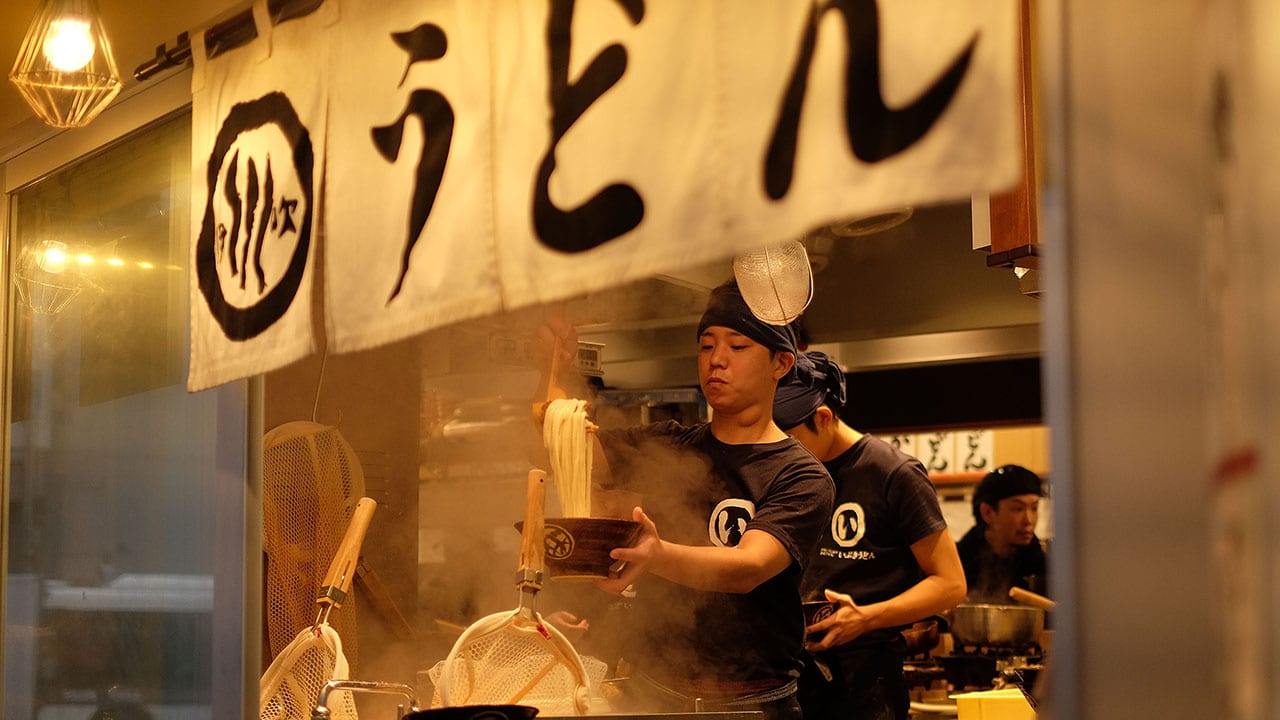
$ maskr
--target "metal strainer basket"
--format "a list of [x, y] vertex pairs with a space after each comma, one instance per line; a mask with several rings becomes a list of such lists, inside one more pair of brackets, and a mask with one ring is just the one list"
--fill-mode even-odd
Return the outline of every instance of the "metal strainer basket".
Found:
[[762, 321], [774, 325], [785, 325], [795, 320], [808, 307], [813, 295], [813, 278], [808, 256], [803, 244], [798, 241], [790, 241], [779, 245], [770, 246], [735, 256], [733, 263], [734, 273], [743, 298], [755, 316]]
[[[274, 428], [264, 436], [263, 473], [264, 550], [267, 564], [265, 594], [266, 631], [271, 659], [277, 656], [294, 640], [299, 628], [310, 626], [315, 618], [315, 590], [320, 586], [329, 563], [338, 550], [359, 499], [365, 494], [364, 474], [357, 455], [336, 427], [305, 421], [293, 421]], [[358, 663], [356, 613], [351, 609], [334, 617], [333, 628], [345, 639], [344, 649], [354, 672]]]

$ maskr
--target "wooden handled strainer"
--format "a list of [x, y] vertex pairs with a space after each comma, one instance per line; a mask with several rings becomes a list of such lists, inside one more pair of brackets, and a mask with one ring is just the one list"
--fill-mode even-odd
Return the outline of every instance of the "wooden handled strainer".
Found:
[[[348, 679], [349, 667], [339, 634], [328, 623], [329, 613], [347, 601], [364, 538], [377, 503], [366, 496], [358, 501], [342, 541], [334, 557], [316, 598], [319, 610], [314, 624], [302, 630], [273, 660], [260, 680], [260, 720], [310, 720], [318, 695], [329, 681]], [[356, 707], [347, 692], [329, 708], [329, 717], [335, 720], [356, 720]]]
[[546, 473], [535, 468], [529, 472], [526, 491], [526, 505], [517, 580], [521, 600], [516, 610], [496, 613], [477, 620], [458, 638], [448, 656], [441, 664], [437, 686], [439, 704], [446, 706], [486, 704], [521, 704], [535, 706], [544, 714], [559, 715], [586, 714], [589, 702], [589, 679], [583, 660], [560, 631], [542, 621], [535, 608], [536, 594], [541, 588], [544, 553], [544, 516]]

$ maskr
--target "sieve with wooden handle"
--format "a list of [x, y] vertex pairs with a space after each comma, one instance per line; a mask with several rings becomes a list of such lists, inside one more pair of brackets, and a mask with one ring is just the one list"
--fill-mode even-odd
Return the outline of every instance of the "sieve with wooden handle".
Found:
[[439, 664], [437, 695], [432, 705], [448, 706], [485, 704], [524, 704], [537, 707], [546, 714], [579, 715], [587, 711], [589, 703], [589, 680], [583, 660], [559, 630], [543, 622], [535, 607], [537, 592], [541, 589], [544, 546], [544, 518], [546, 472], [536, 469], [529, 472], [526, 490], [526, 505], [516, 580], [520, 593], [519, 604], [515, 611], [499, 612], [480, 619], [467, 628], [457, 640], [447, 658]]
[[314, 627], [327, 623], [329, 614], [333, 608], [340, 607], [349, 594], [355, 577], [362, 545], [376, 507], [376, 501], [366, 496], [358, 501], [342, 541], [319, 588], [316, 600], [319, 609]]
[[[311, 717], [311, 707], [320, 692], [330, 680], [348, 680], [349, 667], [339, 634], [328, 624], [329, 613], [347, 600], [358, 563], [360, 551], [376, 505], [374, 500], [365, 496], [357, 502], [342, 540], [317, 593], [316, 602], [319, 608], [314, 625], [302, 630], [273, 660], [260, 680], [259, 720], [306, 720]], [[356, 708], [348, 693], [326, 711], [332, 720], [356, 720]]]

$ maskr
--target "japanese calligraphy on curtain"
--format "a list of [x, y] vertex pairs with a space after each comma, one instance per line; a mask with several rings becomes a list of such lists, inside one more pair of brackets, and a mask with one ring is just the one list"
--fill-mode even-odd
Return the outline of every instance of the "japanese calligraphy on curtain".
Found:
[[[192, 390], [268, 369], [315, 348], [311, 318], [323, 317], [329, 350], [341, 352], [373, 347], [459, 320], [570, 296], [731, 256], [737, 252], [794, 238], [817, 225], [897, 206], [944, 201], [1008, 188], [1020, 173], [1016, 4], [1010, 0], [923, 0], [906, 4], [865, 0], [328, 0], [321, 9], [337, 18], [288, 20], [270, 33], [270, 58], [246, 70], [245, 61], [203, 64], [236, 92], [193, 92], [199, 126], [193, 153], [196, 207], [211, 207], [209, 227], [196, 222], [193, 336]], [[309, 197], [299, 167], [291, 168], [288, 196], [279, 180], [284, 150], [250, 152], [234, 146], [248, 115], [268, 113], [297, 166], [304, 135], [311, 145]], [[261, 337], [296, 349], [256, 364], [243, 361]], [[232, 292], [201, 291], [215, 280]], [[319, 274], [324, 293], [311, 291]]]

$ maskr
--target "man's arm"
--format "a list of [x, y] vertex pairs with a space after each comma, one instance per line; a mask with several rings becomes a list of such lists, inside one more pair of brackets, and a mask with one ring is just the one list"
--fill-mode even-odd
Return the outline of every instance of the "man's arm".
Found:
[[919, 582], [899, 595], [881, 602], [858, 607], [849, 595], [826, 589], [828, 599], [838, 602], [839, 606], [832, 616], [811, 626], [811, 633], [827, 632], [818, 641], [806, 644], [810, 650], [824, 650], [851, 642], [862, 634], [875, 629], [905, 625], [949, 609], [963, 600], [967, 591], [963, 571], [955, 543], [946, 527], [912, 544], [911, 549], [918, 563], [927, 576]]
[[768, 532], [753, 529], [746, 532], [736, 547], [690, 546], [668, 542], [661, 539], [654, 523], [638, 506], [633, 513], [634, 519], [642, 525], [641, 538], [631, 548], [616, 548], [610, 556], [627, 563], [619, 577], [595, 582], [600, 587], [608, 592], [619, 593], [644, 573], [649, 572], [681, 585], [701, 590], [728, 593], [747, 593], [790, 566], [792, 558], [780, 542]]
[[[540, 325], [535, 334], [534, 345], [540, 371], [539, 381], [532, 398], [534, 428], [539, 436], [532, 446], [535, 450], [529, 459], [535, 467], [550, 467], [550, 457], [542, 439], [544, 415], [548, 387], [551, 382], [551, 368], [553, 364], [558, 366], [555, 383], [573, 397], [586, 398], [590, 397], [589, 389], [578, 373], [571, 371], [573, 359], [576, 355], [578, 339], [575, 327], [561, 316], [550, 316]], [[608, 487], [611, 481], [611, 475], [602, 444], [593, 431], [588, 437], [592, 447], [592, 477], [593, 495], [600, 487]], [[558, 363], [551, 362], [553, 349], [558, 346], [559, 350]]]

